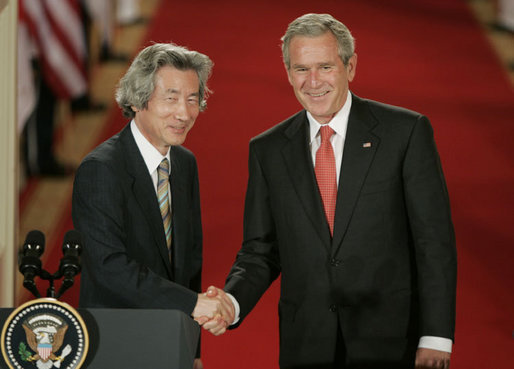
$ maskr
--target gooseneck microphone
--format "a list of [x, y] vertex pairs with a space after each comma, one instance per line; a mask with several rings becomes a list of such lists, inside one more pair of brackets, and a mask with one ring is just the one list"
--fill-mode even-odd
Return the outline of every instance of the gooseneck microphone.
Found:
[[40, 275], [42, 270], [42, 264], [40, 258], [44, 251], [45, 243], [45, 238], [43, 233], [38, 230], [32, 230], [27, 234], [26, 239], [19, 253], [19, 270], [24, 276], [23, 285], [37, 297], [41, 297], [33, 278]]
[[81, 270], [80, 260], [80, 256], [82, 249], [82, 238], [80, 233], [74, 230], [70, 230], [65, 234], [62, 247], [63, 257], [60, 262], [58, 276], [64, 276], [62, 284], [56, 297], [60, 297], [64, 292], [73, 285], [75, 276], [79, 274]]

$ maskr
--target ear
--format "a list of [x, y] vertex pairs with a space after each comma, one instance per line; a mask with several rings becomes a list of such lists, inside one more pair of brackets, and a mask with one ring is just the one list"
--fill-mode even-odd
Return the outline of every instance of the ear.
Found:
[[134, 106], [131, 106], [132, 111], [136, 113], [139, 112], [139, 109]]
[[355, 52], [350, 59], [349, 59], [347, 67], [348, 79], [349, 82], [353, 81], [354, 78], [356, 73], [357, 59], [357, 55]]
[[291, 73], [290, 75], [291, 69], [289, 68], [285, 65], [284, 65], [287, 75], [289, 83], [292, 85], [293, 85], [291, 78]]

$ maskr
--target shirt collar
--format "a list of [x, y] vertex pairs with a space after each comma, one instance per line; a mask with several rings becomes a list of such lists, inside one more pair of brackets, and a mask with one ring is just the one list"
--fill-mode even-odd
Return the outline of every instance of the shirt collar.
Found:
[[138, 147], [144, 160], [150, 174], [156, 170], [163, 159], [166, 158], [170, 161], [170, 152], [169, 148], [166, 155], [164, 156], [148, 141], [140, 131], [137, 126], [133, 119], [130, 124], [131, 131]]
[[[343, 106], [336, 114], [328, 124], [336, 133], [344, 138], [346, 134], [350, 110], [352, 103], [352, 95], [350, 91], [348, 91], [347, 97], [345, 102]], [[307, 117], [309, 122], [310, 130], [310, 142], [312, 143], [316, 137], [322, 125], [313, 117], [311, 113], [307, 111]]]

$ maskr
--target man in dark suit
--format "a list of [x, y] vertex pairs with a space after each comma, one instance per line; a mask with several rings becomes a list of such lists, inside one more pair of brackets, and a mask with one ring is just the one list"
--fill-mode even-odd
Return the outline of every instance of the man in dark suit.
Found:
[[[116, 100], [126, 116], [133, 119], [124, 129], [92, 151], [82, 162], [77, 172], [74, 185], [72, 213], [74, 224], [84, 237], [83, 268], [81, 279], [80, 302], [81, 307], [106, 308], [142, 308], [179, 309], [195, 318], [219, 316], [233, 318], [232, 307], [224, 304], [221, 298], [209, 298], [201, 294], [202, 236], [197, 165], [193, 154], [181, 146], [200, 112], [206, 107], [207, 82], [212, 66], [211, 60], [205, 55], [171, 44], [154, 44], [140, 52], [120, 82], [116, 95]], [[202, 368], [199, 358], [195, 363], [195, 368]]]
[[[349, 92], [349, 84], [355, 76], [357, 62], [352, 35], [344, 25], [328, 14], [307, 14], [291, 22], [283, 39], [283, 56], [289, 79], [297, 98], [305, 109], [251, 140], [249, 152], [249, 176], [244, 215], [244, 241], [223, 289], [235, 298], [240, 324], [272, 282], [281, 274], [280, 319], [280, 367], [286, 368], [414, 368], [448, 368], [454, 333], [456, 274], [456, 252], [447, 191], [430, 124], [425, 116], [411, 111], [360, 98]], [[208, 321], [203, 327], [216, 334], [224, 332], [224, 327]], [[221, 290], [211, 290], [210, 295], [225, 295]]]

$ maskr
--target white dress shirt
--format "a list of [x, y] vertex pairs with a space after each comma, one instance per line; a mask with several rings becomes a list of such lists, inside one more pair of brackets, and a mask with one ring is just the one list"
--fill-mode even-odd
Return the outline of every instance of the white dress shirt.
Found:
[[[337, 184], [339, 184], [339, 179], [343, 155], [343, 151], [347, 128], [349, 115], [352, 102], [351, 94], [348, 92], [347, 98], [344, 105], [328, 124], [333, 129], [334, 133], [330, 139], [334, 152], [336, 167], [336, 172]], [[310, 112], [307, 112], [307, 117], [309, 122], [310, 140], [310, 148], [314, 166], [316, 162], [316, 153], [321, 144], [321, 139], [320, 128], [323, 126], [318, 122], [317, 122]]]
[[169, 148], [166, 155], [164, 156], [145, 138], [136, 125], [133, 119], [130, 124], [131, 131], [134, 137], [136, 143], [143, 158], [153, 182], [154, 188], [157, 195], [158, 168], [161, 162], [165, 158], [167, 158], [171, 167], [170, 156], [170, 152]]

